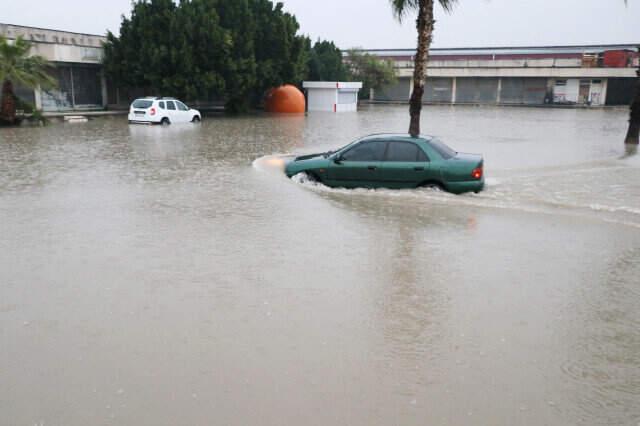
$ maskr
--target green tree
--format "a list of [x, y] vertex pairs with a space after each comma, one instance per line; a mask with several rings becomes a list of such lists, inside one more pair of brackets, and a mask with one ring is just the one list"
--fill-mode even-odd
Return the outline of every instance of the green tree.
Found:
[[309, 52], [308, 67], [309, 71], [308, 75], [308, 79], [312, 81], [342, 81], [350, 79], [349, 69], [345, 66], [343, 59], [343, 55], [340, 49], [331, 41], [322, 41], [318, 40]]
[[360, 92], [361, 97], [367, 98], [371, 89], [379, 89], [385, 86], [392, 84], [396, 81], [396, 71], [392, 61], [388, 60], [383, 60], [375, 56], [368, 53], [364, 53], [358, 49], [350, 49], [345, 59], [350, 71], [350, 78], [356, 81], [362, 81], [364, 87]]
[[286, 83], [297, 84], [304, 79], [307, 69], [308, 39], [297, 34], [299, 28], [299, 24], [294, 16], [283, 11], [283, 3], [274, 4], [268, 0], [250, 0], [251, 11], [255, 21], [255, 35], [254, 39], [256, 66], [256, 84], [254, 93], [255, 97], [261, 98], [266, 90]]
[[105, 50], [105, 68], [108, 76], [114, 83], [127, 88], [144, 88], [148, 92], [181, 97], [187, 100], [207, 99], [216, 94], [226, 99], [226, 109], [230, 112], [243, 111], [260, 101], [266, 89], [287, 82], [297, 84], [306, 76], [309, 47], [309, 39], [298, 34], [299, 26], [294, 16], [283, 11], [283, 5], [269, 0], [181, 0], [178, 5], [172, 0], [138, 0], [133, 6], [131, 19], [123, 18], [119, 38], [109, 32]]
[[13, 84], [16, 83], [34, 89], [39, 86], [43, 88], [50, 88], [55, 86], [56, 80], [47, 72], [50, 65], [43, 57], [35, 55], [31, 56], [29, 54], [31, 43], [19, 36], [11, 43], [4, 37], [0, 36], [0, 81], [2, 81], [2, 93], [0, 103], [0, 121], [10, 124], [16, 123], [16, 97], [14, 93]]
[[[420, 118], [422, 107], [422, 100], [424, 92], [424, 88], [427, 72], [426, 68], [429, 55], [429, 51], [432, 41], [435, 22], [434, 17], [434, 6], [435, 0], [390, 0], [394, 14], [401, 21], [411, 11], [417, 11], [417, 17], [416, 24], [418, 36], [417, 48], [414, 63], [415, 61], [413, 83], [413, 89], [410, 101], [410, 119], [409, 134], [417, 137], [420, 133]], [[450, 11], [453, 5], [458, 0], [437, 0], [445, 11]]]

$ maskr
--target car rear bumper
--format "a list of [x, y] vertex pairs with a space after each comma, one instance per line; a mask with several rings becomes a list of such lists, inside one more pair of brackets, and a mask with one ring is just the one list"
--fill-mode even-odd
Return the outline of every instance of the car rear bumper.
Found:
[[460, 194], [468, 192], [479, 192], [483, 190], [485, 185], [484, 179], [480, 180], [451, 182], [446, 183], [446, 189], [450, 192], [457, 194]]

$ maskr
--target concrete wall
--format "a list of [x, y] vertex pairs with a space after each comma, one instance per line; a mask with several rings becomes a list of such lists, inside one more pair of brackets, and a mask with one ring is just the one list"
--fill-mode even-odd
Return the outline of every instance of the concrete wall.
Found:
[[337, 103], [337, 89], [308, 89], [308, 102], [307, 107], [308, 111], [320, 111], [333, 112], [334, 108]]

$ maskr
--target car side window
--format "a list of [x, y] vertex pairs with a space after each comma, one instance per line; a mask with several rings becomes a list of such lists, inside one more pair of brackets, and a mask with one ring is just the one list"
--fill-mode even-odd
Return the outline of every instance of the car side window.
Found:
[[161, 101], [160, 103], [159, 101], [159, 105], [160, 109], [164, 109], [162, 110], [166, 109], [165, 106], [165, 102]]
[[187, 111], [189, 110], [187, 106], [182, 103], [178, 101], [176, 101], [176, 103], [178, 107], [179, 110], [183, 111]]
[[418, 151], [418, 156], [417, 161], [420, 162], [429, 162], [430, 160], [426, 153], [422, 150], [424, 149], [419, 148]]
[[341, 156], [344, 161], [382, 161], [386, 148], [387, 142], [381, 141], [377, 141], [373, 142], [362, 142], [358, 144], [344, 153]]
[[167, 101], [167, 109], [170, 110], [176, 110], [176, 108], [173, 101]]
[[419, 159], [421, 151], [424, 157], [426, 157], [422, 151], [416, 144], [408, 142], [393, 141], [389, 143], [386, 157], [386, 161], [391, 162], [410, 162], [427, 161]]

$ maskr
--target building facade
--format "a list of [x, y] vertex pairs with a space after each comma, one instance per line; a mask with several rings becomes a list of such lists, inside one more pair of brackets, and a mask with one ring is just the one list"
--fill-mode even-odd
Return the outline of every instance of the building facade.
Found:
[[[605, 105], [628, 105], [631, 101], [638, 63], [638, 55], [634, 45], [607, 45], [601, 46], [538, 47], [516, 48], [483, 48], [431, 49], [424, 99], [426, 103], [467, 104], [539, 105], [547, 104], [600, 106]], [[366, 50], [366, 52], [394, 62], [399, 80], [393, 85], [374, 91], [372, 100], [404, 102], [411, 98], [414, 50]]]
[[59, 112], [98, 109], [103, 109], [107, 102], [107, 87], [103, 72], [102, 61], [104, 52], [103, 45], [107, 38], [100, 36], [5, 24], [0, 24], [0, 34], [10, 40], [15, 40], [19, 35], [32, 43], [32, 54], [40, 55], [52, 63], [51, 73], [57, 81], [57, 88], [50, 90], [32, 90], [20, 87], [16, 87], [16, 95], [46, 112]]

